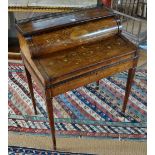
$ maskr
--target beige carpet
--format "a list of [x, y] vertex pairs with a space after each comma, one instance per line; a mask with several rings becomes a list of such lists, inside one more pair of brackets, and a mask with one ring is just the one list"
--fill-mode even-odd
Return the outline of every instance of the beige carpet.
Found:
[[[127, 141], [111, 140], [95, 139], [81, 138], [83, 139], [77, 138], [57, 138], [57, 145], [58, 151], [74, 152], [83, 153], [90, 153], [102, 155], [146, 155], [147, 153], [147, 149], [146, 142]], [[52, 142], [51, 141], [51, 137], [49, 136], [43, 136], [25, 135], [21, 134], [21, 135], [15, 133], [9, 132], [9, 138], [8, 136], [9, 145], [19, 146], [35, 148], [42, 149], [50, 150]]]

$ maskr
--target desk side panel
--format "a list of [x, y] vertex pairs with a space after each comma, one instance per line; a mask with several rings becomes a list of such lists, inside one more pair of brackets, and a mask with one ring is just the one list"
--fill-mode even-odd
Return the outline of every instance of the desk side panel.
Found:
[[20, 45], [21, 51], [20, 51], [22, 56], [23, 62], [25, 66], [25, 68], [26, 66], [28, 70], [32, 76], [33, 77], [40, 83], [40, 86], [45, 87], [46, 83], [47, 83], [48, 79], [46, 75], [43, 70], [40, 70], [38, 63], [38, 61], [36, 60], [32, 60], [31, 58], [29, 49], [28, 44], [26, 40], [22, 35], [18, 33], [18, 36]]

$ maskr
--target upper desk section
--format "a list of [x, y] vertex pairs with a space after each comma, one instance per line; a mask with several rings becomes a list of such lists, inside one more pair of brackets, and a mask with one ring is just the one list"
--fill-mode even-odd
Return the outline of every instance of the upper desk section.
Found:
[[17, 24], [17, 28], [21, 34], [25, 36], [34, 35], [39, 33], [53, 30], [57, 29], [62, 28], [65, 26], [71, 26], [76, 24], [80, 24], [84, 22], [92, 21], [102, 19], [107, 17], [114, 16], [113, 13], [112, 13], [105, 9], [101, 8], [92, 8], [90, 9], [83, 10], [81, 11], [77, 11], [73, 13], [69, 13], [65, 14], [57, 15], [53, 17], [47, 17], [46, 15], [46, 18], [33, 20], [32, 21], [22, 22]]
[[90, 8], [92, 9], [88, 9], [74, 12], [65, 14], [59, 14], [52, 17], [47, 16], [45, 17], [36, 18], [32, 20], [29, 20], [17, 23], [17, 28], [20, 33], [26, 40], [29, 47], [30, 54], [32, 58], [34, 58], [46, 56], [54, 52], [56, 52], [77, 47], [81, 45], [88, 44], [105, 39], [105, 38], [116, 35], [119, 31], [120, 26], [119, 26], [114, 14], [105, 8]]

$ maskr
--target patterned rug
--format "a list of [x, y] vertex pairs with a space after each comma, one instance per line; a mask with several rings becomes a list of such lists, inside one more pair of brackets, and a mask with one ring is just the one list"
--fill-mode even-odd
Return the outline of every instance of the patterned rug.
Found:
[[51, 151], [47, 150], [43, 150], [32, 148], [21, 147], [13, 146], [9, 146], [8, 149], [8, 155], [92, 155], [90, 154], [85, 154], [77, 153], [65, 152]]
[[[78, 88], [61, 95], [57, 96], [53, 99], [54, 103], [54, 108], [55, 124], [56, 132], [57, 136], [76, 136], [81, 137], [83, 136], [101, 138], [112, 138], [142, 140], [146, 140], [146, 125], [147, 115], [146, 108], [147, 110], [146, 87], [147, 82], [146, 75], [146, 70], [142, 69], [138, 69], [136, 72], [135, 78], [125, 116], [121, 111], [124, 95], [127, 76], [127, 72], [123, 72], [113, 76], [100, 80], [100, 89], [98, 90], [95, 89], [95, 83], [92, 83], [86, 86]], [[9, 91], [8, 95], [9, 101], [9, 131], [19, 133], [26, 133], [33, 134], [46, 135], [50, 134], [49, 125], [47, 117], [46, 109], [42, 95], [40, 90], [38, 86], [33, 81], [34, 87], [34, 93], [37, 105], [37, 110], [39, 114], [36, 117], [33, 113], [33, 107], [31, 101], [28, 87], [24, 69], [23, 65], [19, 63], [9, 63], [9, 78], [8, 87]]]

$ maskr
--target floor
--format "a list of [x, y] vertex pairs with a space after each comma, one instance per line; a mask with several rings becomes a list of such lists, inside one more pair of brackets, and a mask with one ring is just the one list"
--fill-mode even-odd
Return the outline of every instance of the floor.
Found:
[[[58, 151], [74, 152], [83, 153], [91, 153], [101, 155], [146, 155], [147, 153], [147, 146], [146, 142], [127, 141], [109, 140], [98, 139], [74, 138], [57, 138], [57, 145]], [[35, 148], [42, 149], [50, 150], [52, 142], [51, 141], [51, 137], [45, 136], [24, 135], [21, 135], [9, 132], [9, 145], [20, 146]]]

